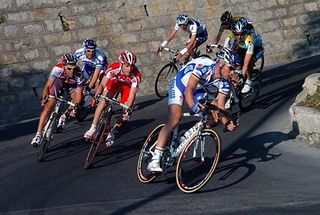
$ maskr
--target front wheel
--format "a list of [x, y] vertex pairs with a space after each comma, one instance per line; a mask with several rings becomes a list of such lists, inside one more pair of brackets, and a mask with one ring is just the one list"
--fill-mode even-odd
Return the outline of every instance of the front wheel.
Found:
[[86, 157], [84, 168], [87, 169], [91, 168], [93, 164], [93, 162], [98, 153], [100, 147], [102, 143], [104, 143], [106, 136], [105, 132], [108, 131], [109, 131], [110, 119], [111, 118], [101, 118], [101, 119], [97, 127], [97, 129], [92, 141], [91, 146]]
[[43, 138], [41, 142], [40, 143], [40, 147], [39, 152], [38, 161], [41, 162], [44, 160], [45, 155], [47, 152], [52, 139], [53, 139], [53, 134], [55, 131], [57, 126], [58, 120], [58, 116], [56, 113], [52, 113], [53, 115], [54, 116], [50, 116], [49, 120], [47, 123], [45, 131], [43, 135]]
[[137, 175], [139, 179], [142, 183], [148, 183], [155, 179], [157, 175], [147, 170], [147, 166], [151, 160], [154, 152], [158, 137], [161, 130], [164, 126], [164, 124], [160, 124], [151, 132], [143, 145], [143, 146], [139, 155], [138, 161], [137, 164]]
[[217, 166], [220, 155], [221, 147], [221, 143], [220, 138], [216, 131], [209, 129], [204, 129], [199, 137], [198, 134], [188, 142], [181, 153], [179, 157], [177, 162], [176, 173], [176, 181], [179, 188], [182, 192], [187, 193], [192, 193], [197, 191], [203, 187], [207, 183], [214, 173]]
[[177, 66], [173, 63], [168, 63], [161, 69], [157, 76], [155, 84], [155, 91], [157, 96], [162, 99], [168, 96], [168, 92], [170, 84], [176, 74], [177, 74], [178, 70]]
[[240, 101], [239, 105], [241, 110], [244, 111], [248, 110], [255, 102], [259, 95], [262, 84], [261, 72], [257, 69], [254, 69], [252, 73], [252, 79], [251, 77], [252, 82], [250, 91], [247, 93], [241, 93], [241, 90], [239, 93], [239, 97]]

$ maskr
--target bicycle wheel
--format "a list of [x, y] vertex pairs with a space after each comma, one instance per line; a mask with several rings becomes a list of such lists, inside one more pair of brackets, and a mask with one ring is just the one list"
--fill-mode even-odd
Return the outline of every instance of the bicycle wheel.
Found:
[[148, 183], [155, 179], [158, 175], [151, 172], [147, 170], [147, 166], [151, 159], [154, 151], [155, 150], [156, 142], [158, 138], [160, 131], [164, 126], [164, 124], [160, 124], [155, 128], [153, 130], [149, 135], [144, 143], [138, 158], [137, 167], [137, 175], [139, 179], [142, 183]]
[[178, 186], [181, 191], [187, 193], [191, 193], [195, 192], [204, 186], [209, 180], [212, 176], [217, 166], [220, 155], [221, 145], [220, 138], [216, 131], [209, 129], [205, 129], [201, 132], [201, 136], [196, 136], [189, 141], [184, 148], [178, 159], [177, 163], [176, 172], [176, 181]]
[[52, 139], [53, 139], [53, 133], [55, 132], [57, 125], [59, 117], [58, 116], [56, 113], [52, 113], [53, 116], [50, 116], [49, 120], [47, 123], [47, 128], [45, 129], [45, 133], [43, 134], [43, 138], [41, 142], [40, 141], [40, 146], [38, 160], [40, 162], [44, 160], [45, 155], [47, 152]]
[[254, 69], [252, 73], [252, 86], [249, 92], [247, 93], [241, 93], [241, 90], [239, 93], [239, 97], [240, 101], [239, 105], [241, 110], [244, 111], [249, 109], [254, 103], [258, 97], [259, 95], [262, 83], [261, 74], [260, 70], [256, 69]]
[[102, 117], [97, 127], [96, 133], [91, 144], [90, 148], [86, 157], [84, 168], [87, 169], [91, 168], [93, 164], [93, 162], [98, 153], [99, 147], [100, 149], [101, 144], [103, 144], [108, 133], [110, 129], [110, 127], [111, 113], [106, 117]]
[[168, 63], [161, 69], [157, 76], [155, 84], [155, 91], [157, 96], [162, 99], [168, 96], [168, 92], [170, 84], [176, 74], [177, 74], [178, 70], [177, 66], [173, 63]]

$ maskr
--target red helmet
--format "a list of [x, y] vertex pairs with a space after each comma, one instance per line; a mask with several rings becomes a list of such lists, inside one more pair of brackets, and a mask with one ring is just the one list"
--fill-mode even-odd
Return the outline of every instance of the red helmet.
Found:
[[121, 53], [119, 57], [119, 61], [124, 64], [134, 65], [136, 62], [136, 55], [133, 53], [128, 51], [124, 51], [126, 52]]

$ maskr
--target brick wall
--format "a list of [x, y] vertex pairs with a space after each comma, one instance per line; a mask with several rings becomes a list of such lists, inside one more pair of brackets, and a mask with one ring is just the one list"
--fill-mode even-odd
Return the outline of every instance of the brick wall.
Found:
[[[38, 101], [34, 96], [32, 89], [36, 87], [40, 90], [46, 80], [48, 73], [63, 53], [70, 52], [80, 48], [82, 40], [89, 37], [95, 38], [99, 46], [107, 53], [110, 63], [116, 60], [119, 53], [126, 49], [136, 52], [138, 57], [138, 64], [143, 72], [144, 80], [141, 86], [140, 95], [153, 93], [155, 77], [159, 68], [166, 62], [167, 54], [160, 57], [156, 55], [155, 50], [172, 28], [176, 17], [181, 12], [186, 12], [192, 17], [198, 18], [206, 23], [209, 33], [208, 44], [212, 41], [220, 25], [219, 18], [223, 11], [228, 10], [234, 14], [248, 17], [253, 20], [256, 29], [262, 36], [265, 46], [265, 57], [267, 65], [288, 62], [303, 57], [319, 53], [320, 31], [320, 0], [186, 0], [175, 1], [171, 0], [30, 0], [0, 0], [0, 124], [6, 123], [38, 116], [40, 111]], [[181, 47], [183, 40], [189, 36], [180, 32], [178, 38], [169, 45], [175, 47]]]

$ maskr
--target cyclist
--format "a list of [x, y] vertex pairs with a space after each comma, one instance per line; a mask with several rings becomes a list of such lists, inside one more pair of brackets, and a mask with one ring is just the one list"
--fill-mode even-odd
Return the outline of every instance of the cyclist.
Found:
[[[168, 109], [169, 113], [167, 122], [160, 132], [157, 142], [154, 154], [151, 161], [147, 167], [149, 171], [156, 172], [162, 172], [162, 168], [160, 166], [160, 159], [166, 144], [173, 129], [177, 126], [181, 119], [183, 114], [183, 108], [182, 106], [185, 99], [187, 104], [190, 107], [191, 113], [197, 113], [201, 111], [202, 106], [198, 101], [194, 100], [194, 94], [200, 89], [204, 89], [212, 93], [213, 101], [220, 109], [224, 109], [226, 98], [230, 93], [231, 89], [231, 84], [229, 79], [236, 67], [240, 67], [240, 59], [236, 52], [226, 49], [220, 54], [217, 62], [205, 57], [196, 58], [187, 63], [177, 74], [172, 82], [169, 90], [168, 105]], [[229, 131], [236, 129], [237, 125], [226, 117], [221, 115], [220, 119], [215, 118], [218, 115], [212, 111], [212, 117], [217, 121], [221, 121]]]
[[238, 16], [233, 17], [231, 13], [232, 12], [226, 11], [221, 15], [220, 19], [221, 23], [220, 28], [218, 32], [218, 33], [214, 39], [213, 44], [218, 44], [222, 35], [225, 30], [231, 30], [231, 27], [232, 23], [237, 21], [241, 19], [246, 19], [248, 24], [247, 29], [249, 31], [254, 32], [254, 29], [252, 21], [249, 19], [244, 17]]
[[195, 52], [199, 46], [205, 42], [207, 40], [208, 36], [207, 30], [204, 23], [203, 23], [199, 20], [194, 19], [190, 18], [187, 14], [183, 13], [179, 15], [178, 15], [176, 19], [176, 23], [172, 31], [167, 37], [167, 38], [158, 48], [158, 53], [162, 51], [165, 46], [174, 38], [178, 30], [181, 29], [186, 32], [189, 33], [189, 39], [187, 43], [187, 46], [181, 50], [177, 53], [176, 59], [179, 60], [181, 59], [183, 55], [187, 54], [185, 58], [185, 59], [187, 63], [191, 54], [192, 59], [196, 57], [196, 53]]
[[[107, 66], [107, 59], [106, 55], [101, 49], [97, 48], [97, 45], [95, 40], [91, 39], [87, 39], [83, 41], [83, 48], [78, 49], [75, 53], [76, 58], [80, 62], [85, 79], [84, 92], [86, 94], [90, 92], [96, 87], [96, 83], [99, 77], [104, 71]], [[59, 119], [58, 125], [58, 129], [64, 129], [66, 122], [66, 121], [69, 117], [68, 115], [62, 114], [60, 118]]]
[[225, 41], [224, 46], [231, 49], [236, 51], [240, 56], [243, 60], [242, 75], [247, 78], [247, 79], [243, 88], [241, 91], [243, 93], [247, 93], [250, 91], [252, 82], [251, 80], [251, 76], [255, 62], [264, 55], [264, 49], [262, 41], [261, 36], [255, 32], [248, 31], [248, 24], [246, 18], [242, 18], [237, 21], [232, 23], [231, 32]]
[[[141, 79], [141, 73], [135, 64], [136, 64], [136, 56], [134, 53], [127, 51], [124, 52], [119, 55], [119, 61], [113, 64], [108, 67], [104, 76], [96, 92], [95, 97], [100, 94], [107, 97], [112, 98], [120, 91], [121, 93], [121, 102], [126, 105], [130, 107], [129, 110], [124, 110], [121, 116], [117, 120], [116, 124], [114, 126], [110, 131], [109, 135], [106, 139], [106, 145], [108, 146], [112, 145], [119, 132], [118, 129], [122, 126], [124, 122], [128, 121], [131, 115], [133, 106]], [[92, 139], [92, 138], [96, 131], [96, 127], [101, 117], [102, 112], [108, 103], [108, 101], [104, 100], [100, 100], [95, 112], [93, 122], [90, 128], [83, 136], [87, 139]]]
[[[76, 65], [77, 61], [76, 57], [72, 54], [67, 54], [61, 57], [62, 63], [57, 64], [52, 70], [47, 81], [42, 93], [41, 106], [44, 106], [44, 110], [42, 112], [40, 116], [37, 132], [34, 138], [32, 139], [31, 144], [36, 147], [39, 145], [42, 139], [42, 135], [43, 129], [56, 103], [56, 99], [47, 96], [52, 95], [50, 96], [58, 97], [63, 94], [64, 91], [67, 90], [71, 98], [73, 103], [79, 104], [82, 98], [84, 79], [83, 75], [79, 67]], [[75, 110], [71, 111], [70, 108], [70, 115], [75, 116]]]

